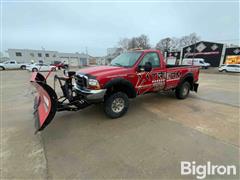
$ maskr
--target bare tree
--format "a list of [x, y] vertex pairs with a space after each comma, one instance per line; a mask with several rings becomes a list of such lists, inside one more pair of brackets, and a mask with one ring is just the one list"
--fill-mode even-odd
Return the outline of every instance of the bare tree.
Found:
[[198, 37], [196, 33], [191, 33], [190, 35], [184, 36], [181, 38], [180, 37], [179, 46], [180, 48], [193, 44], [194, 44], [200, 40], [200, 39], [199, 35]]
[[158, 49], [164, 52], [165, 51], [170, 51], [174, 43], [172, 38], [168, 37], [166, 38], [165, 38], [159, 41], [156, 46], [156, 49]]
[[147, 49], [151, 47], [149, 43], [149, 37], [143, 34], [137, 37], [133, 37], [129, 39], [128, 38], [124, 38], [120, 40], [118, 44], [121, 45], [119, 46], [125, 50], [133, 49], [134, 48], [138, 48]]
[[124, 39], [120, 39], [120, 41], [118, 43], [120, 47], [124, 50], [128, 50], [129, 49], [129, 45], [130, 39], [126, 38], [122, 38]]
[[195, 43], [199, 41], [200, 39], [200, 37], [195, 33], [191, 33], [190, 35], [184, 36], [180, 38], [172, 37], [171, 39], [170, 37], [166, 38], [163, 39], [158, 42], [156, 46], [156, 49], [160, 49], [162, 51], [180, 51], [182, 47], [184, 47]]
[[148, 49], [152, 47], [150, 46], [149, 42], [149, 38], [145, 35], [144, 34], [140, 35], [140, 36], [136, 38], [138, 48]]

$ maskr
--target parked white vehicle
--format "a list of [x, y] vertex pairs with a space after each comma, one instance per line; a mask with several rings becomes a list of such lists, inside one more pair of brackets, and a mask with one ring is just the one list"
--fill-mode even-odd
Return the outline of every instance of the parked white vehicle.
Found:
[[17, 63], [16, 61], [12, 60], [8, 61], [6, 61], [2, 63], [0, 63], [0, 70], [11, 69], [24, 69], [22, 70], [26, 69], [27, 64], [25, 63]]
[[219, 68], [219, 72], [240, 72], [240, 64], [224, 64], [226, 65], [221, 65]]
[[27, 70], [30, 71], [34, 72], [47, 71], [54, 70], [54, 71], [56, 70], [56, 66], [53, 66], [45, 64], [39, 63], [34, 63], [36, 64], [31, 64], [26, 67]]
[[201, 67], [206, 69], [212, 64], [208, 63], [207, 63], [203, 60], [205, 59], [199, 58], [184, 58], [182, 61], [182, 65], [188, 65], [201, 66]]

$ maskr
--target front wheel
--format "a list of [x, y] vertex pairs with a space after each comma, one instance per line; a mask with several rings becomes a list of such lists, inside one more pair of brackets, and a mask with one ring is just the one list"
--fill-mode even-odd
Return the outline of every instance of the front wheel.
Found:
[[1, 66], [0, 67], [0, 71], [6, 70], [5, 69], [5, 68]]
[[129, 105], [129, 101], [128, 97], [125, 93], [121, 92], [116, 92], [118, 93], [115, 93], [106, 98], [105, 102], [104, 103], [104, 110], [106, 115], [111, 118], [118, 118], [122, 116], [127, 112]]
[[176, 88], [176, 89], [175, 93], [177, 98], [180, 99], [185, 99], [189, 94], [190, 90], [190, 86], [189, 82], [186, 81], [184, 82]]

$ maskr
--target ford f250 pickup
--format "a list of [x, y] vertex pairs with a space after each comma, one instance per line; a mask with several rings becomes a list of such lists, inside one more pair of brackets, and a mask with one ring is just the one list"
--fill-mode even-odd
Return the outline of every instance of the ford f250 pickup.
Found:
[[80, 72], [66, 71], [62, 77], [55, 75], [54, 80], [54, 85], [57, 80], [59, 82], [62, 90], [62, 96], [58, 97], [55, 91], [55, 84], [53, 89], [47, 84], [46, 80], [49, 74], [45, 77], [41, 74], [34, 71], [30, 82], [36, 87], [38, 94], [35, 98], [34, 109], [36, 132], [44, 129], [53, 119], [57, 111], [76, 111], [84, 108], [92, 104], [99, 103], [103, 103], [105, 114], [111, 118], [118, 118], [122, 116], [127, 112], [129, 105], [129, 99], [152, 92], [157, 92], [174, 90], [177, 98], [180, 99], [185, 99], [191, 90], [197, 92], [198, 87], [199, 67], [186, 65], [167, 65], [162, 54], [159, 50], [136, 50], [123, 53], [112, 60], [111, 64], [108, 66], [100, 66], [85, 68], [78, 71]]

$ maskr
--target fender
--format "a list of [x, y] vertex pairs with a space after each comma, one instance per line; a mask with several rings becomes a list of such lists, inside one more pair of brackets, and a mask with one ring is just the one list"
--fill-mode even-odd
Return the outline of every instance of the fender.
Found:
[[[120, 91], [122, 91], [126, 93], [127, 94], [129, 98], [135, 98], [136, 96], [136, 92], [134, 87], [130, 81], [126, 79], [122, 78], [116, 78], [111, 80], [105, 84], [104, 88], [109, 90], [113, 87], [118, 88], [115, 90]], [[107, 92], [108, 94], [108, 91]]]
[[194, 76], [192, 72], [190, 72], [186, 74], [182, 77], [181, 77], [177, 86], [178, 86], [184, 82], [184, 81], [188, 81], [189, 82], [191, 86], [191, 90], [193, 90], [194, 84]]

